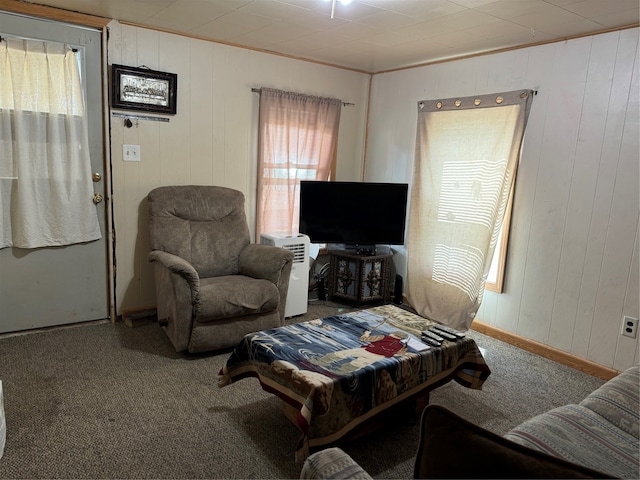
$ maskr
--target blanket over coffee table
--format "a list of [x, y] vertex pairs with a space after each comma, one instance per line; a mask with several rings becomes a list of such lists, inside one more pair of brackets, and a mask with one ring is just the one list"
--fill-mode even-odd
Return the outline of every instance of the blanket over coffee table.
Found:
[[309, 455], [309, 448], [334, 442], [366, 420], [404, 400], [419, 396], [452, 379], [466, 387], [479, 389], [491, 372], [476, 343], [468, 337], [455, 341], [445, 341], [441, 347], [432, 347], [422, 342], [420, 332], [432, 326], [433, 322], [393, 305], [386, 305], [368, 309], [291, 325], [246, 335], [232, 353], [219, 373], [219, 388], [246, 377], [257, 377], [263, 389], [274, 394], [296, 410], [296, 423], [303, 433], [296, 453], [299, 461]]

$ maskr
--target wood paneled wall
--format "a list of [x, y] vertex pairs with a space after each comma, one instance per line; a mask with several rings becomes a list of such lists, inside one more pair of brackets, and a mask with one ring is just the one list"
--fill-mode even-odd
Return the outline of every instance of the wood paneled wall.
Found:
[[[639, 318], [638, 250], [639, 236], [639, 86], [638, 28], [627, 30], [373, 76], [365, 180], [410, 181], [414, 154], [418, 100], [474, 95], [527, 88], [536, 90], [518, 171], [506, 271], [504, 294], [486, 292], [477, 320], [601, 365], [619, 370], [638, 362], [638, 340], [620, 336], [623, 315]], [[406, 274], [406, 253], [401, 249], [395, 260], [398, 273]]]
[[[251, 88], [267, 87], [337, 98], [356, 105], [342, 107], [336, 177], [342, 180], [361, 180], [364, 154], [366, 114], [370, 76], [346, 70], [123, 24], [114, 21], [109, 24], [108, 63], [147, 67], [178, 74], [177, 114], [168, 123], [140, 120], [131, 128], [124, 128], [124, 119], [111, 116], [111, 150], [116, 269], [116, 295], [117, 311], [155, 306], [153, 271], [147, 260], [149, 249], [146, 196], [155, 187], [164, 185], [193, 184], [222, 185], [240, 190], [245, 194], [248, 219], [252, 232], [255, 223], [258, 93], [252, 93]], [[122, 144], [140, 144], [140, 162], [123, 162]]]

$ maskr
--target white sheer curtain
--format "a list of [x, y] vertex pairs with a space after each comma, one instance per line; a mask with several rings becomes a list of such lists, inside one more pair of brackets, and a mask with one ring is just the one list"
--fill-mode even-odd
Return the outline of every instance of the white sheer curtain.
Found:
[[328, 180], [335, 163], [337, 148], [339, 124], [342, 102], [338, 99], [326, 98], [262, 88], [260, 96], [258, 170], [258, 187], [256, 221], [256, 235], [258, 240], [261, 233], [298, 234], [299, 212], [299, 180]]
[[468, 329], [481, 303], [486, 280], [515, 175], [533, 91], [516, 91], [491, 95], [419, 102], [417, 137], [407, 248], [408, 265], [407, 278], [407, 294], [409, 303], [422, 315], [460, 330]]
[[12, 246], [26, 248], [66, 245], [100, 239], [101, 235], [96, 208], [92, 201], [93, 192], [84, 99], [77, 53], [65, 44], [9, 38], [3, 38], [0, 47], [0, 248]]

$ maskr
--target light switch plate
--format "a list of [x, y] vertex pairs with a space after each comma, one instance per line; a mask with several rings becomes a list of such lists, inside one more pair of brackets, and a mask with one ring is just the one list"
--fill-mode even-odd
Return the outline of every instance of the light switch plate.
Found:
[[128, 145], [124, 144], [123, 147], [123, 161], [129, 161], [140, 162], [140, 145]]

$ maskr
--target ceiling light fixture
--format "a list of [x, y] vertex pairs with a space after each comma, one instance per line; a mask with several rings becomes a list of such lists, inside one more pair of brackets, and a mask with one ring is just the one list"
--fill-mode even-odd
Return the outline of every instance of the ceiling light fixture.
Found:
[[332, 1], [331, 14], [331, 19], [333, 19], [334, 18], [336, 3], [338, 1], [343, 5], [345, 5], [345, 6], [351, 3], [352, 1], [353, 0], [330, 0]]

